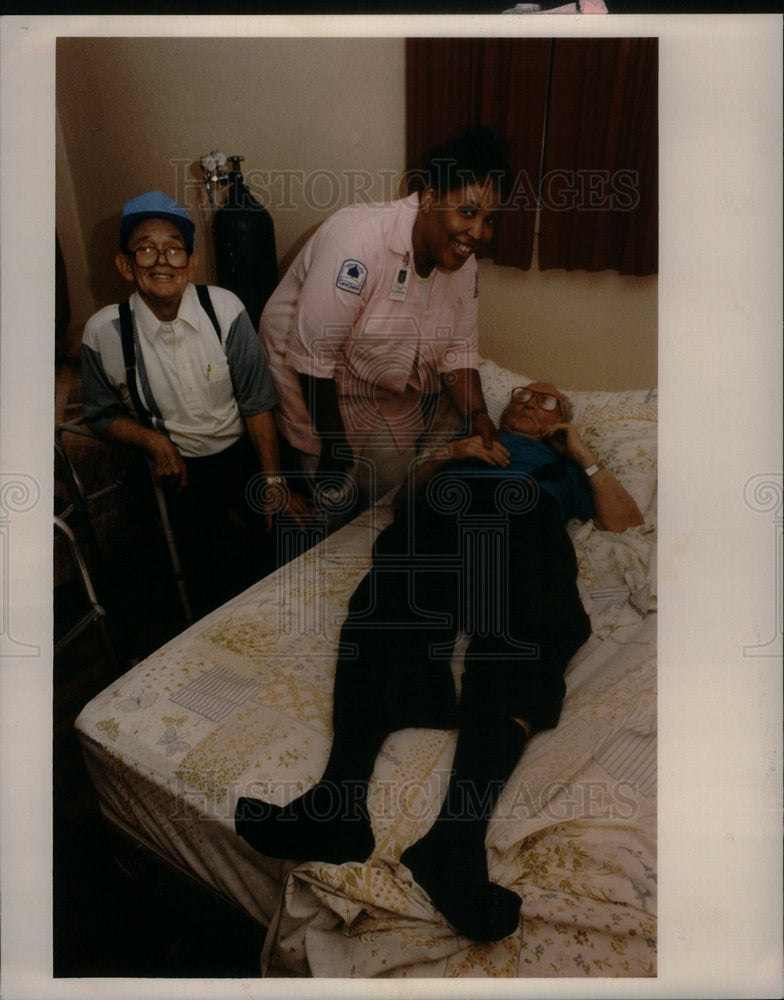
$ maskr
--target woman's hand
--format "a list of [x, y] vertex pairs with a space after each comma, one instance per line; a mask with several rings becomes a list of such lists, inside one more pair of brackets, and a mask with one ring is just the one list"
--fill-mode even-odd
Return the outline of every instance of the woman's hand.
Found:
[[509, 465], [510, 453], [498, 438], [493, 439], [488, 448], [481, 435], [477, 434], [452, 441], [440, 447], [431, 455], [420, 463], [415, 463], [407, 481], [402, 484], [395, 497], [395, 502], [399, 502], [421, 490], [430, 479], [449, 463], [475, 459], [488, 465], [503, 468]]
[[494, 443], [500, 443], [499, 432], [486, 412], [479, 412], [472, 415], [471, 425], [470, 429], [471, 435], [478, 435], [482, 441], [486, 449], [491, 450]]
[[510, 453], [498, 438], [493, 438], [488, 447], [480, 433], [475, 435], [455, 440], [443, 446], [436, 451], [433, 457], [436, 461], [451, 462], [462, 461], [470, 459], [477, 459], [489, 465], [504, 468], [510, 463]]

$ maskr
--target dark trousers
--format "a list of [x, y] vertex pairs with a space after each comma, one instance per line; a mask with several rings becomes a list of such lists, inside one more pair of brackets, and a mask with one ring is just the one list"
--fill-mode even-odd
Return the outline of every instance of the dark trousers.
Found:
[[[388, 732], [407, 727], [457, 728], [474, 709], [485, 717], [499, 715], [529, 719], [534, 731], [557, 725], [565, 690], [564, 671], [569, 659], [590, 635], [590, 622], [578, 595], [576, 557], [554, 500], [534, 489], [521, 499], [502, 485], [506, 480], [477, 475], [465, 489], [441, 489], [435, 479], [415, 501], [400, 508], [394, 521], [375, 541], [373, 567], [355, 590], [341, 634], [333, 714], [335, 731], [371, 728]], [[460, 720], [450, 662], [459, 629], [470, 635], [461, 685]]]
[[244, 435], [239, 441], [216, 455], [185, 459], [188, 472], [188, 486], [180, 491], [168, 488], [166, 492], [168, 510], [195, 613], [200, 615], [218, 606], [276, 568], [275, 531], [267, 531], [263, 514], [253, 508], [252, 498], [261, 491], [253, 488], [261, 469], [248, 435]]

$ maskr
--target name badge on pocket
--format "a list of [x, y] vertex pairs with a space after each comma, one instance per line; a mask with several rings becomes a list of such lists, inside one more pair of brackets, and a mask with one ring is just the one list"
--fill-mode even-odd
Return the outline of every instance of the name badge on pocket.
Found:
[[395, 301], [404, 301], [407, 294], [407, 290], [410, 278], [409, 259], [409, 255], [406, 254], [402, 264], [395, 272], [389, 298]]

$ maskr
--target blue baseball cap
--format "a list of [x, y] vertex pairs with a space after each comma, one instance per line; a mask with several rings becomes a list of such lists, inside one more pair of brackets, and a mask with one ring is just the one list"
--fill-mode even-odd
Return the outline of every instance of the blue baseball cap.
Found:
[[122, 211], [119, 235], [119, 243], [122, 250], [126, 250], [129, 236], [134, 227], [144, 220], [150, 218], [161, 218], [173, 223], [182, 235], [189, 253], [193, 253], [194, 243], [195, 224], [186, 211], [177, 203], [160, 191], [153, 191], [138, 196], [126, 202]]

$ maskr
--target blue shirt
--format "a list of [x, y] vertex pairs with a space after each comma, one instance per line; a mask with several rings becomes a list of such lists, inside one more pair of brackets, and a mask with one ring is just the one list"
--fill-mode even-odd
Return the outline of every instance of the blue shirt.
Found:
[[[549, 444], [518, 434], [500, 432], [501, 441], [510, 453], [510, 464], [504, 468], [486, 465], [478, 461], [458, 463], [450, 468], [448, 472], [461, 476], [481, 476], [486, 477], [536, 479], [540, 487], [558, 502], [563, 523], [575, 517], [585, 522], [596, 514], [588, 480], [582, 471], [571, 463], [560, 458]], [[541, 478], [534, 475], [538, 470], [543, 471]]]

